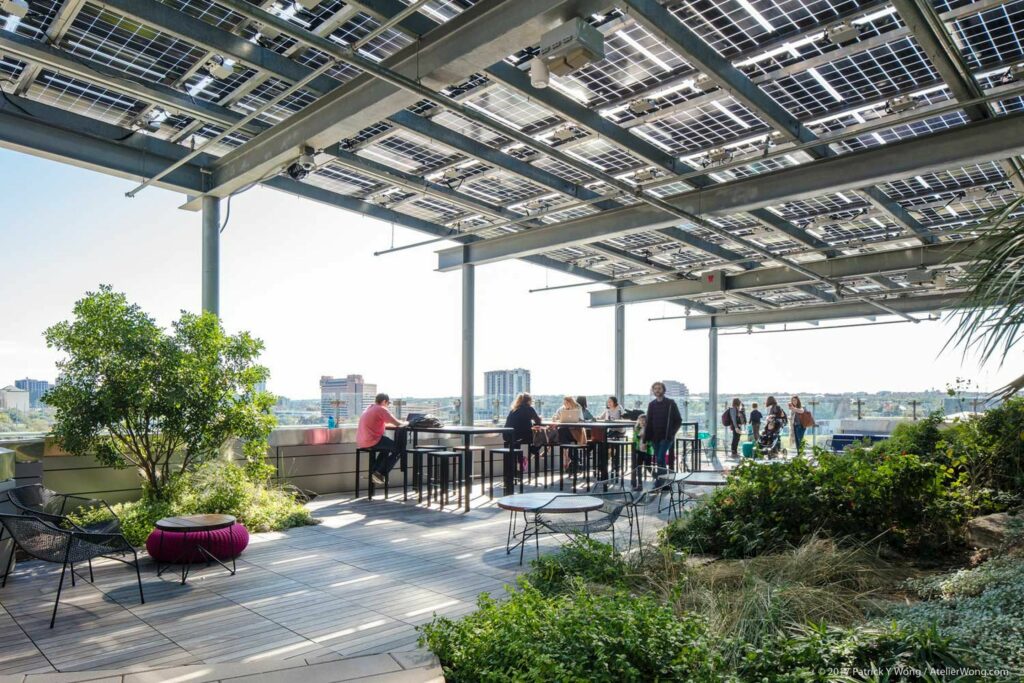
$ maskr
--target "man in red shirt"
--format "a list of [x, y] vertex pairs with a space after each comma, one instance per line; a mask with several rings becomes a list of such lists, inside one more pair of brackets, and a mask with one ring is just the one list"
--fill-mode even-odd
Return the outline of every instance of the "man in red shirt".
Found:
[[[388, 453], [379, 453], [377, 460], [372, 469], [371, 478], [374, 484], [382, 486], [385, 484], [386, 476], [401, 457], [402, 445], [384, 435], [387, 426], [399, 427], [403, 425], [388, 409], [390, 402], [389, 395], [380, 392], [375, 398], [375, 403], [367, 408], [361, 416], [357, 427], [357, 448], [377, 448]], [[399, 443], [404, 440], [396, 434]]]

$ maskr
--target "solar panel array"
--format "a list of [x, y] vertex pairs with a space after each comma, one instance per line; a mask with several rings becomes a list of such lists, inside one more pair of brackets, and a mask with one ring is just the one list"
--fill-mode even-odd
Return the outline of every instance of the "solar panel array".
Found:
[[[484, 240], [539, 225], [559, 223], [638, 201], [607, 186], [594, 173], [608, 174], [661, 198], [813, 162], [813, 155], [773, 136], [774, 123], [697, 70], [678, 46], [660, 38], [610, 0], [607, 10], [586, 19], [605, 36], [605, 57], [566, 76], [551, 75], [551, 90], [599, 114], [633, 138], [679, 160], [675, 169], [655, 164], [634, 148], [589, 130], [565, 111], [548, 107], [530, 90], [497, 79], [483, 70], [445, 88], [442, 96], [538, 140], [541, 152], [434, 102], [421, 101], [408, 110], [478, 146], [457, 148], [388, 119], [339, 142], [337, 150], [317, 150], [317, 168], [302, 182], [381, 206], [458, 234], [470, 231]], [[756, 86], [842, 155], [968, 124], [970, 119], [892, 3], [876, 0], [670, 0], [663, 6]], [[9, 108], [20, 98], [71, 112], [192, 148], [219, 135], [234, 116], [254, 113], [293, 86], [287, 77], [159, 24], [143, 22], [118, 3], [71, 0], [32, 0], [25, 18], [0, 17], [0, 82]], [[856, 189], [770, 206], [762, 213], [703, 216], [716, 230], [680, 220], [677, 230], [658, 230], [554, 250], [546, 255], [590, 276], [644, 282], [780, 263], [750, 250], [751, 242], [777, 256], [804, 262], [914, 245], [920, 238], [892, 207], [903, 210], [937, 242], [975, 235], [991, 213], [1013, 201], [1024, 187], [1006, 159], [888, 182], [876, 188], [892, 203], [889, 208]], [[996, 116], [1024, 110], [1013, 68], [1024, 61], [1024, 0], [930, 0], [948, 34]], [[411, 27], [441, 25], [475, 5], [475, 0], [434, 0], [416, 7], [415, 19], [390, 26], [379, 2], [251, 0], [252, 4], [343, 48], [363, 40], [359, 55], [380, 63], [421, 40]], [[327, 53], [272, 30], [239, 12], [210, 0], [158, 0], [161, 4], [312, 70], [328, 62]], [[220, 156], [314, 104], [323, 93], [312, 86], [299, 89], [259, 115], [255, 122], [203, 151]], [[758, 297], [695, 296], [705, 306], [727, 312], [822, 302], [813, 292], [784, 288], [756, 292]], [[197, 106], [184, 112], [147, 98], [121, 73], [186, 94]], [[50, 47], [82, 69], [34, 63], [21, 48], [26, 40]], [[538, 46], [526, 44], [504, 61], [526, 71]], [[361, 74], [357, 67], [336, 64], [327, 74], [339, 87]], [[865, 294], [887, 293], [877, 281], [860, 279], [843, 284]], [[855, 29], [856, 38], [830, 41], [827, 31], [842, 22]], [[570, 165], [543, 152], [556, 148], [584, 165]], [[916, 292], [898, 274], [889, 278], [890, 286]], [[897, 97], [914, 98], [909, 112], [892, 105]], [[957, 288], [957, 270], [950, 268], [944, 287]], [[201, 116], [201, 104], [225, 117]], [[89, 78], [90, 70], [105, 70], [106, 78]], [[499, 164], [483, 149], [510, 159]], [[521, 162], [542, 173], [523, 173]]]

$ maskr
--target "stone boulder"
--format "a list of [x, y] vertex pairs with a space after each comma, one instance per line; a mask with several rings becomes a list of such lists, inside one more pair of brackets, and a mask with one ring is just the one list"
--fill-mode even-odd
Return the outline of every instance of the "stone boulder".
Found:
[[997, 549], [1003, 545], [1005, 541], [1011, 516], [1007, 513], [995, 513], [970, 520], [967, 525], [967, 540], [972, 547], [979, 548]]

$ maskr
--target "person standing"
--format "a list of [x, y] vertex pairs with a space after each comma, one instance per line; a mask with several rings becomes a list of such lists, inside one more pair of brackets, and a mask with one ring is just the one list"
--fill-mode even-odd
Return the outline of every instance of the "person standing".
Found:
[[807, 411], [803, 408], [799, 396], [792, 395], [788, 406], [790, 410], [790, 421], [792, 425], [792, 431], [794, 438], [795, 446], [798, 454], [802, 452], [803, 441], [807, 426], [804, 423], [804, 416]]
[[654, 398], [647, 407], [646, 420], [643, 437], [644, 443], [653, 445], [653, 455], [655, 464], [660, 468], [667, 467], [668, 454], [673, 448], [675, 436], [682, 424], [682, 419], [678, 406], [675, 401], [665, 396], [665, 386], [662, 382], [658, 381], [652, 384], [651, 389]]
[[762, 413], [758, 409], [758, 405], [756, 402], [752, 404], [752, 409], [749, 418], [751, 426], [753, 440], [755, 444], [759, 442], [760, 434], [760, 428], [763, 417]]
[[728, 408], [727, 415], [728, 426], [732, 433], [730, 453], [732, 457], [739, 458], [738, 448], [742, 432], [743, 421], [741, 415], [741, 402], [739, 398], [734, 398], [730, 407]]
[[387, 475], [400, 458], [404, 445], [405, 430], [397, 432], [395, 441], [384, 435], [387, 426], [400, 427], [404, 424], [389, 411], [390, 399], [386, 393], [378, 393], [373, 404], [366, 409], [360, 417], [357, 429], [357, 448], [375, 448], [380, 451], [372, 468], [371, 479], [375, 485], [384, 486]]

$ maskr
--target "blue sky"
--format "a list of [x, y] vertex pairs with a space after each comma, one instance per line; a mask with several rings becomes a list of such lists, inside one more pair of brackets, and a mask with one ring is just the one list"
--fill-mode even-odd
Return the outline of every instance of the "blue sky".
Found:
[[[233, 199], [231, 220], [222, 237], [221, 313], [228, 330], [248, 329], [266, 342], [271, 391], [294, 397], [317, 396], [319, 375], [359, 373], [393, 395], [457, 395], [460, 384], [460, 275], [435, 272], [438, 244], [374, 258], [374, 250], [424, 239], [422, 234], [259, 187]], [[178, 209], [183, 196], [152, 188], [129, 200], [123, 196], [132, 182], [0, 149], [0, 182], [8, 189], [0, 229], [0, 255], [6, 272], [0, 292], [0, 386], [24, 376], [53, 379], [56, 356], [44, 346], [42, 330], [69, 315], [74, 300], [101, 283], [110, 283], [165, 324], [182, 309], [197, 310], [200, 300], [200, 215]], [[962, 375], [993, 388], [1020, 374], [1020, 366], [978, 368], [973, 361], [961, 366], [959, 352], [940, 353], [951, 327], [943, 322], [720, 338], [720, 392], [801, 392], [938, 389]], [[483, 370], [518, 366], [531, 368], [535, 393], [605, 393], [612, 389], [613, 311], [588, 308], [587, 287], [529, 295], [527, 289], [575, 281], [571, 277], [519, 262], [508, 262], [477, 268], [477, 388], [481, 392]], [[678, 379], [697, 391], [707, 390], [707, 333], [684, 331], [682, 321], [648, 322], [648, 318], [682, 313], [677, 305], [649, 304], [627, 308], [627, 392], [641, 392], [655, 379]]]

